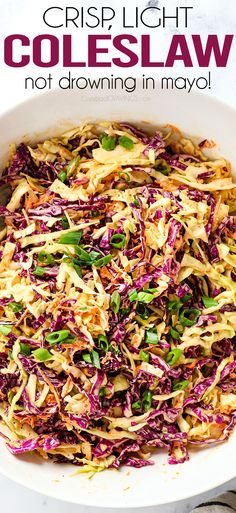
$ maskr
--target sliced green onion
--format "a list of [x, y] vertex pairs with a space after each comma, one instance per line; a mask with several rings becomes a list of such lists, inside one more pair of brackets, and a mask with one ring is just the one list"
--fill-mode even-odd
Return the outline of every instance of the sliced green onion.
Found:
[[179, 320], [182, 326], [186, 326], [189, 327], [194, 325], [197, 321], [201, 313], [200, 310], [192, 308], [188, 309], [185, 309], [180, 313]]
[[[93, 258], [92, 258], [90, 253], [85, 250], [80, 246], [78, 246], [75, 248], [75, 252], [76, 254], [82, 262], [83, 261], [88, 262], [93, 261]], [[97, 253], [98, 255], [100, 254], [98, 253]]]
[[118, 171], [118, 175], [120, 179], [121, 178], [125, 179], [125, 180], [127, 183], [130, 182], [130, 178], [129, 174], [123, 171]]
[[72, 263], [73, 268], [75, 269], [80, 278], [82, 278], [82, 271], [79, 265]]
[[139, 201], [136, 199], [134, 199], [133, 204], [137, 207], [141, 206], [139, 205]]
[[169, 301], [167, 303], [167, 309], [171, 312], [175, 311], [180, 309], [182, 305], [180, 300], [178, 298], [177, 300]]
[[203, 303], [205, 307], [206, 308], [210, 308], [216, 306], [218, 306], [218, 302], [212, 298], [205, 296], [203, 296], [202, 299]]
[[151, 331], [147, 331], [146, 334], [145, 339], [146, 343], [156, 345], [158, 342], [159, 338], [157, 333]]
[[139, 400], [137, 401], [132, 403], [132, 408], [135, 409], [140, 409], [141, 407], [141, 401]]
[[8, 400], [8, 401], [11, 405], [14, 395], [15, 395], [13, 391], [14, 390], [9, 390], [7, 394]]
[[172, 366], [176, 364], [180, 358], [182, 354], [182, 350], [181, 350], [177, 348], [172, 350], [168, 353], [166, 360], [169, 365]]
[[173, 391], [183, 390], [189, 385], [189, 381], [188, 380], [184, 380], [182, 381], [181, 381], [177, 383], [173, 386]]
[[51, 353], [46, 349], [44, 348], [39, 348], [33, 351], [32, 352], [33, 355], [37, 360], [42, 361], [46, 361], [51, 359], [52, 357]]
[[[75, 247], [75, 252], [79, 259], [81, 263], [86, 263], [89, 265], [95, 265], [97, 268], [102, 267], [111, 261], [113, 257], [112, 256], [111, 254], [105, 256], [100, 258], [98, 258], [101, 254], [95, 251], [91, 251], [90, 253], [85, 250], [80, 246]], [[79, 261], [72, 259], [72, 261], [74, 261], [78, 266]]]
[[82, 355], [83, 360], [87, 363], [91, 363], [90, 364], [92, 363], [91, 355], [88, 353], [86, 353]]
[[126, 307], [128, 308], [124, 308], [120, 309], [120, 313], [125, 316], [125, 315], [129, 314], [130, 310], [130, 308]]
[[138, 298], [138, 294], [136, 289], [132, 289], [134, 290], [130, 291], [128, 295], [129, 295], [129, 298], [130, 302], [136, 301]]
[[68, 338], [63, 341], [63, 344], [73, 344], [76, 339], [76, 336], [71, 334], [70, 334]]
[[145, 304], [139, 303], [138, 302], [136, 309], [136, 311], [140, 317], [144, 320], [147, 320], [149, 318], [150, 314], [149, 310], [143, 305]]
[[58, 174], [58, 178], [64, 183], [65, 182], [67, 178], [67, 174], [66, 172], [62, 170], [62, 172], [61, 170]]
[[91, 354], [93, 363], [96, 368], [101, 369], [101, 367], [99, 355], [97, 351], [93, 350], [92, 349]]
[[12, 309], [14, 313], [17, 313], [23, 309], [23, 305], [20, 303], [12, 302], [7, 305]]
[[98, 336], [98, 347], [103, 351], [106, 353], [109, 349], [109, 345], [107, 337], [104, 335], [102, 334]]
[[65, 229], [69, 228], [69, 224], [68, 220], [66, 216], [63, 216], [61, 219], [61, 224], [64, 229]]
[[35, 269], [32, 274], [36, 276], [40, 277], [44, 275], [45, 275], [46, 271], [45, 268], [37, 266], [36, 265]]
[[111, 351], [116, 355], [118, 355], [120, 352], [118, 347], [115, 347], [111, 345], [110, 348]]
[[78, 230], [78, 231], [71, 232], [64, 234], [61, 235], [58, 242], [61, 244], [68, 244], [75, 245], [79, 244], [80, 241], [83, 234], [83, 232], [82, 230]]
[[70, 263], [72, 266], [76, 271], [79, 276], [82, 277], [82, 272], [79, 263], [79, 261], [66, 253], [63, 254], [67, 256], [63, 258], [63, 261], [66, 262]]
[[54, 345], [59, 343], [63, 341], [69, 337], [70, 335], [70, 331], [68, 330], [58, 330], [60, 331], [55, 331], [51, 333], [48, 333], [45, 338], [47, 342], [51, 345]]
[[50, 254], [44, 251], [43, 251], [38, 254], [38, 260], [42, 263], [47, 264], [45, 265], [50, 265], [54, 263], [55, 259], [54, 259], [53, 255]]
[[190, 299], [192, 298], [192, 294], [187, 294], [181, 298], [181, 302], [184, 303], [185, 303]]
[[144, 362], [148, 362], [147, 363], [149, 362], [149, 353], [148, 353], [142, 349], [141, 348], [139, 355], [140, 360]]
[[163, 165], [165, 164], [160, 164], [156, 166], [155, 169], [159, 172], [166, 176], [168, 176], [171, 169], [167, 164]]
[[106, 395], [106, 387], [104, 386], [105, 387], [101, 387], [98, 394], [101, 399]]
[[176, 329], [172, 327], [170, 330], [170, 334], [173, 339], [175, 340], [179, 340], [180, 338], [180, 334]]
[[83, 360], [87, 363], [93, 364], [96, 368], [101, 369], [101, 367], [99, 355], [97, 351], [93, 350], [89, 353], [86, 353], [82, 355]]
[[93, 261], [98, 259], [99, 256], [100, 258], [100, 253], [97, 252], [92, 250], [89, 254], [91, 260]]
[[29, 356], [30, 354], [31, 348], [30, 350], [30, 345], [25, 343], [20, 343], [20, 352], [26, 356]]
[[134, 144], [133, 140], [126, 136], [123, 136], [119, 137], [118, 141], [121, 146], [129, 150], [132, 150], [134, 146]]
[[108, 264], [112, 259], [113, 258], [111, 254], [109, 254], [99, 259], [94, 261], [93, 264], [96, 268], [100, 268]]
[[101, 140], [102, 146], [103, 149], [107, 151], [111, 151], [115, 149], [116, 145], [116, 138], [111, 136], [109, 136], [105, 134], [106, 135], [103, 135]]
[[143, 397], [142, 403], [145, 411], [147, 411], [151, 408], [152, 404], [152, 392], [149, 390], [144, 392]]
[[148, 304], [149, 303], [154, 300], [154, 295], [148, 292], [139, 292], [137, 296], [137, 300], [142, 303]]
[[80, 157], [78, 156], [76, 157], [70, 161], [67, 167], [67, 175], [68, 177], [72, 175], [76, 170], [76, 169], [78, 166], [80, 162]]
[[116, 314], [118, 313], [120, 307], [120, 303], [121, 299], [120, 294], [116, 291], [114, 291], [111, 297], [111, 307], [112, 311]]
[[126, 239], [126, 238], [125, 234], [119, 233], [112, 235], [111, 239], [110, 240], [110, 245], [114, 247], [115, 248], [119, 249], [123, 249], [125, 245]]
[[0, 325], [0, 333], [6, 336], [10, 333], [11, 333], [12, 329], [12, 325]]

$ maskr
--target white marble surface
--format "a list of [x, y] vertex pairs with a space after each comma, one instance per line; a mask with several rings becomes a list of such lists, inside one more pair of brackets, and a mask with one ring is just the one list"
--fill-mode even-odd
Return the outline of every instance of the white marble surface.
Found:
[[[101, 0], [74, 2], [63, 0], [54, 1], [42, 0], [38, 2], [30, 0], [0, 0], [0, 29], [1, 39], [7, 35], [13, 33], [29, 34], [30, 36], [49, 31], [42, 23], [42, 11], [52, 5], [64, 6], [69, 5], [94, 5], [98, 6], [109, 5], [117, 9], [123, 4], [131, 11], [137, 5], [141, 8], [147, 6], [159, 7], [172, 5], [195, 6], [188, 29], [184, 33], [205, 35], [211, 33], [215, 33], [221, 36], [225, 33], [234, 33], [235, 26], [236, 6], [235, 0], [228, 0], [224, 3], [220, 0], [181, 0], [155, 0], [123, 1], [109, 0], [105, 1]], [[47, 497], [36, 493], [28, 490], [0, 476], [1, 504], [1, 510], [6, 510], [10, 513], [14, 511], [21, 513], [72, 513], [91, 513], [93, 509], [64, 503]], [[36, 93], [24, 90], [24, 77], [28, 74], [35, 76], [47, 74], [32, 66], [30, 70], [20, 69], [14, 70], [4, 67], [1, 63], [0, 90], [0, 114], [31, 95]], [[213, 95], [236, 107], [236, 77], [235, 73], [236, 61], [235, 45], [226, 70], [211, 68], [212, 76], [212, 89], [208, 90], [207, 94]], [[236, 489], [236, 479], [219, 488], [199, 497], [192, 498], [187, 501], [158, 508], [140, 509], [141, 513], [188, 513], [197, 504], [208, 498], [216, 495], [225, 489]], [[195, 67], [184, 72], [186, 76], [190, 78], [201, 75], [201, 71]], [[79, 37], [80, 45], [82, 45], [87, 31], [82, 32], [75, 29], [74, 33]], [[174, 76], [180, 75], [180, 66], [176, 69], [168, 72]], [[62, 71], [59, 66], [52, 74], [56, 77], [60, 76]], [[137, 77], [140, 73], [140, 69], [136, 69], [131, 72]], [[152, 68], [151, 73], [158, 78], [158, 71]], [[113, 31], [115, 34], [123, 32], [116, 26]], [[166, 30], [166, 34], [179, 30], [170, 28]], [[154, 17], [158, 14], [155, 8], [150, 15]], [[98, 72], [94, 72], [93, 75], [104, 72], [101, 68]], [[159, 42], [159, 35], [161, 31], [157, 30], [156, 34]], [[64, 30], [59, 30], [55, 32], [57, 36]], [[88, 71], [84, 71], [80, 75], [85, 75]], [[96, 513], [102, 512], [99, 508]]]

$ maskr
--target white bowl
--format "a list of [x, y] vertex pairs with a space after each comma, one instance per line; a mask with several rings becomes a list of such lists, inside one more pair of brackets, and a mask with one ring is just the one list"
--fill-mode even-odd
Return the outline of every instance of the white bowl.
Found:
[[[102, 92], [90, 93], [54, 91], [34, 98], [15, 108], [0, 118], [0, 166], [4, 165], [7, 158], [9, 144], [13, 142], [19, 143], [22, 139], [36, 140], [46, 135], [54, 134], [84, 121], [116, 119], [138, 122], [143, 121], [155, 124], [174, 124], [185, 132], [192, 135], [212, 139], [219, 144], [218, 152], [230, 160], [236, 170], [235, 147], [235, 136], [236, 112], [225, 105], [204, 95], [192, 93], [188, 95], [181, 92], [153, 92], [137, 91], [133, 93], [108, 93]], [[15, 457], [10, 454], [1, 439], [0, 472], [6, 476], [21, 484], [46, 495], [70, 502], [99, 507], [141, 507], [164, 504], [184, 499], [207, 491], [235, 477], [235, 463], [236, 431], [228, 442], [206, 449], [191, 451], [190, 461], [182, 465], [173, 466], [167, 465], [167, 454], [159, 451], [155, 457], [156, 465], [140, 469], [124, 468], [119, 471], [105, 471], [88, 480], [86, 475], [72, 475], [77, 469], [71, 465], [61, 465], [31, 457]]]

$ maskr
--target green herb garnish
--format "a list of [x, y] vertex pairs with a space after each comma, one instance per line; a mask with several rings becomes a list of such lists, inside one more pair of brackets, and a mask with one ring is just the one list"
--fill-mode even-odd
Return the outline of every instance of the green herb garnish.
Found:
[[129, 297], [130, 302], [136, 301], [138, 298], [138, 294], [136, 289], [132, 289], [134, 290], [130, 291], [128, 295]]
[[111, 297], [111, 307], [112, 311], [116, 314], [118, 313], [120, 307], [120, 303], [121, 299], [120, 294], [116, 291], [114, 291]]
[[70, 177], [76, 170], [80, 162], [80, 157], [78, 156], [76, 157], [70, 161], [67, 167], [67, 176]]
[[33, 351], [32, 350], [32, 355], [38, 360], [42, 362], [45, 361], [50, 360], [52, 357], [51, 353], [46, 349], [44, 348], [39, 348]]
[[218, 306], [218, 302], [212, 298], [205, 296], [203, 296], [202, 299], [203, 303], [205, 307], [206, 308], [210, 308], [216, 306]]
[[38, 277], [40, 277], [46, 274], [47, 270], [46, 272], [45, 268], [37, 266], [36, 265], [34, 272], [33, 270], [32, 274]]
[[149, 362], [149, 353], [148, 353], [142, 349], [141, 348], [139, 355], [140, 360], [147, 363]]
[[26, 343], [20, 343], [20, 352], [26, 356], [29, 356], [31, 351], [30, 345]]
[[86, 353], [82, 355], [82, 357], [85, 362], [95, 366], [96, 368], [101, 369], [101, 366], [98, 352], [94, 350], [93, 349], [90, 353]]
[[12, 325], [0, 325], [0, 333], [6, 336], [10, 333], [11, 333], [12, 329]]
[[66, 342], [69, 337], [70, 341], [74, 340], [76, 336], [72, 336], [70, 332], [71, 331], [64, 329], [66, 330], [61, 330], [52, 332], [47, 334], [45, 338], [48, 343], [52, 346], [58, 344], [63, 341]]
[[134, 146], [134, 143], [132, 139], [126, 136], [123, 136], [119, 137], [118, 141], [120, 145], [121, 146], [125, 148], [125, 149], [132, 150]]
[[141, 407], [141, 401], [139, 400], [137, 401], [132, 403], [132, 408], [136, 410], [136, 409], [140, 409]]
[[83, 231], [81, 230], [77, 230], [79, 231], [69, 232], [61, 235], [58, 242], [61, 244], [75, 245], [79, 244], [80, 241], [83, 234]]
[[101, 366], [98, 352], [94, 350], [92, 350], [90, 354], [91, 354], [93, 363], [96, 368], [101, 369]]
[[182, 381], [181, 381], [177, 383], [173, 386], [173, 391], [183, 390], [189, 385], [189, 381], [188, 380], [184, 380]]
[[125, 234], [118, 234], [120, 233], [112, 235], [112, 236], [110, 240], [110, 245], [115, 248], [118, 249], [123, 249], [125, 245], [126, 239], [126, 238]]
[[21, 303], [11, 302], [7, 305], [14, 311], [12, 312], [17, 313], [23, 309], [23, 305]]
[[62, 172], [61, 170], [58, 174], [58, 178], [64, 183], [65, 182], [67, 178], [67, 174], [66, 172], [62, 170]]
[[97, 268], [100, 268], [108, 264], [112, 259], [113, 258], [111, 254], [109, 254], [99, 259], [93, 261], [93, 265]]
[[66, 216], [63, 216], [61, 219], [61, 224], [64, 229], [65, 229], [69, 228], [69, 224], [68, 220]]
[[167, 309], [171, 312], [177, 311], [181, 308], [182, 304], [180, 300], [178, 299], [176, 300], [168, 301], [167, 304]]
[[92, 363], [92, 359], [89, 353], [86, 353], [82, 355], [83, 360], [87, 363], [93, 364]]
[[157, 333], [151, 331], [147, 331], [146, 333], [145, 340], [147, 344], [151, 344], [156, 345], [158, 342], [159, 338]]
[[177, 348], [172, 350], [168, 353], [166, 360], [169, 365], [172, 366], [176, 364], [182, 355], [182, 350], [181, 350]]
[[143, 397], [142, 403], [145, 411], [147, 411], [151, 408], [152, 404], [152, 392], [149, 390], [148, 390], [144, 392]]
[[109, 345], [107, 337], [104, 335], [102, 334], [98, 336], [98, 347], [103, 351], [106, 353], [109, 349]]
[[105, 134], [106, 135], [103, 135], [101, 140], [102, 146], [103, 149], [107, 151], [111, 151], [115, 149], [116, 145], [116, 138], [111, 136], [109, 136]]
[[180, 334], [177, 329], [176, 329], [172, 327], [170, 330], [170, 334], [173, 339], [175, 340], [179, 340], [180, 338]]
[[168, 176], [171, 169], [167, 164], [160, 164], [156, 166], [155, 169], [159, 172], [166, 176]]
[[40, 262], [46, 265], [51, 265], [53, 264], [55, 260], [53, 256], [50, 254], [44, 251], [42, 251], [38, 254], [38, 258], [39, 262]]
[[185, 327], [189, 327], [194, 325], [197, 321], [201, 313], [200, 310], [193, 308], [188, 308], [190, 309], [185, 309], [180, 313], [179, 320], [181, 325]]
[[141, 303], [144, 303], [147, 304], [154, 300], [154, 295], [149, 292], [146, 292], [142, 291], [144, 292], [139, 292], [137, 296], [137, 300]]
[[147, 307], [143, 306], [145, 305], [141, 303], [138, 303], [136, 307], [136, 311], [141, 319], [146, 320], [149, 318], [150, 314], [150, 312]]

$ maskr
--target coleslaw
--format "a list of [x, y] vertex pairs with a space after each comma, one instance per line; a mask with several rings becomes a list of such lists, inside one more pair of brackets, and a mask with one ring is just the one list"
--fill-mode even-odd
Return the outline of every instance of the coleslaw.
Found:
[[81, 472], [95, 472], [124, 465], [138, 467], [153, 464], [152, 457], [160, 448], [166, 449], [170, 465], [188, 460], [191, 446], [201, 447], [225, 441], [232, 432], [236, 422], [236, 224], [234, 215], [236, 187], [232, 180], [229, 162], [222, 158], [210, 160], [203, 151], [213, 145], [207, 139], [196, 145], [170, 124], [152, 134], [126, 122], [109, 122], [84, 125], [33, 146], [21, 145], [11, 148], [11, 159], [1, 178], [1, 185], [9, 184], [12, 192], [8, 204], [0, 207], [0, 215], [6, 219], [0, 235], [0, 431], [13, 455], [34, 451], [43, 457], [78, 465]]

